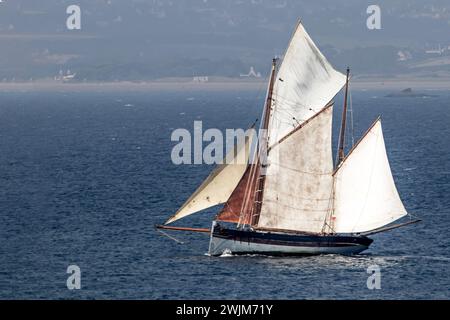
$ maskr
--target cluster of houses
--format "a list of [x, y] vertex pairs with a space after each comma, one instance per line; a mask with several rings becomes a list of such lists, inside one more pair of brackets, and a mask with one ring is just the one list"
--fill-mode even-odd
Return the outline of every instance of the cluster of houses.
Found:
[[[249, 72], [245, 74], [240, 74], [240, 77], [243, 78], [255, 78], [257, 79], [262, 77], [261, 73], [260, 72], [256, 72], [254, 67], [252, 65]], [[198, 83], [204, 83], [209, 82], [209, 77], [207, 76], [194, 76], [193, 78], [193, 82]]]

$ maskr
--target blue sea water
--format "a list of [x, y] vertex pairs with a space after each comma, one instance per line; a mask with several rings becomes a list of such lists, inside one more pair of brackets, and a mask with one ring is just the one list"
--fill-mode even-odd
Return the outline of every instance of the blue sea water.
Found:
[[[0, 97], [0, 298], [5, 299], [246, 299], [450, 299], [450, 241], [450, 91], [432, 92], [437, 96], [425, 98], [385, 98], [386, 91], [353, 91], [355, 135], [360, 136], [376, 117], [381, 113], [388, 154], [399, 191], [409, 212], [424, 221], [420, 224], [373, 236], [375, 242], [366, 253], [354, 257], [330, 256], [287, 258], [253, 256], [216, 258], [207, 256], [208, 236], [203, 234], [170, 233], [185, 244], [179, 244], [156, 232], [153, 226], [166, 220], [184, 201], [213, 168], [205, 165], [174, 165], [171, 161], [171, 149], [176, 144], [169, 139], [174, 128], [192, 129], [194, 120], [203, 120], [203, 128], [246, 128], [259, 116], [264, 96], [255, 91], [199, 92], [117, 92], [112, 93], [76, 92], [3, 92]], [[217, 207], [182, 220], [178, 225], [208, 227]], [[81, 290], [67, 290], [67, 267], [73, 263], [81, 268]], [[381, 290], [369, 290], [366, 284], [370, 264], [381, 267]], [[336, 107], [336, 124], [339, 119], [342, 98], [338, 96]]]

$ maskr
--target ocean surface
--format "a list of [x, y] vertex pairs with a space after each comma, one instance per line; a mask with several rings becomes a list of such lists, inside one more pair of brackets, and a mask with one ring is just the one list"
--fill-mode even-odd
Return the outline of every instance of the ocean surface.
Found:
[[[354, 257], [326, 256], [291, 258], [252, 256], [207, 257], [208, 235], [170, 232], [183, 245], [155, 231], [154, 225], [165, 221], [189, 196], [213, 168], [206, 165], [173, 165], [170, 152], [175, 144], [170, 138], [174, 128], [185, 128], [192, 132], [194, 120], [203, 120], [203, 128], [246, 128], [260, 115], [265, 91], [121, 92], [114, 92], [1, 92], [0, 97], [0, 299], [350, 299], [450, 299], [450, 91], [426, 91], [432, 96], [425, 98], [386, 98], [387, 91], [354, 91], [352, 95], [355, 138], [359, 137], [377, 116], [381, 114], [388, 155], [398, 188], [407, 209], [415, 217], [423, 219], [422, 223], [373, 236], [375, 243], [363, 254]], [[177, 225], [208, 228], [218, 207], [181, 220]], [[68, 265], [78, 265], [81, 270], [81, 290], [68, 290], [66, 285]], [[367, 267], [378, 264], [381, 271], [381, 290], [369, 290], [366, 283], [369, 276]], [[335, 124], [339, 119], [343, 100], [336, 97]]]

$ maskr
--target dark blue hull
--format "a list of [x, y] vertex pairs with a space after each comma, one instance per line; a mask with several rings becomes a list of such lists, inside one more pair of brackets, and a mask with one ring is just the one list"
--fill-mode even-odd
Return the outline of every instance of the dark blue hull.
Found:
[[357, 254], [367, 249], [373, 241], [373, 240], [364, 236], [358, 236], [324, 235], [259, 231], [247, 231], [230, 229], [217, 225], [212, 230], [209, 253], [214, 256], [221, 255], [225, 253], [240, 254], [292, 255], [307, 255], [330, 254]]

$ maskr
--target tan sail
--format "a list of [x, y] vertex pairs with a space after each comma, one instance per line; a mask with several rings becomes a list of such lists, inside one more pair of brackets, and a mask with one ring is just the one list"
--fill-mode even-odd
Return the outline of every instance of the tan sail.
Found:
[[377, 120], [352, 151], [346, 157], [335, 174], [335, 195], [333, 221], [334, 231], [338, 233], [355, 233], [373, 230], [386, 225], [406, 215], [407, 213], [397, 191], [388, 161], [382, 130], [381, 121]]
[[289, 45], [278, 73], [273, 92], [273, 102], [271, 119], [271, 123], [269, 127], [269, 147], [277, 142], [295, 128], [318, 112], [331, 101], [344, 85], [346, 81], [346, 76], [335, 70], [323, 55], [310, 37], [301, 23], [299, 23], [292, 37]]
[[228, 163], [220, 165], [212, 172], [200, 186], [175, 214], [164, 224], [168, 224], [187, 216], [205, 209], [224, 203], [228, 200], [246, 171], [248, 165], [248, 161], [254, 139], [255, 130], [249, 129], [246, 134], [245, 143], [236, 146], [224, 159], [234, 159]]
[[331, 146], [332, 126], [332, 106], [328, 106], [279, 143], [274, 145], [268, 153], [268, 164], [263, 200], [259, 220], [258, 227], [268, 229], [295, 230], [309, 232], [321, 232], [331, 204], [332, 194], [332, 176], [333, 166]]

